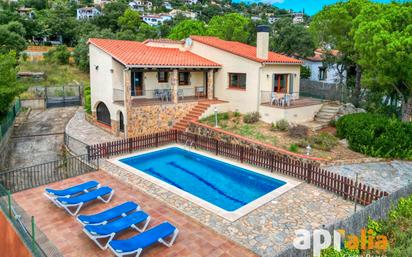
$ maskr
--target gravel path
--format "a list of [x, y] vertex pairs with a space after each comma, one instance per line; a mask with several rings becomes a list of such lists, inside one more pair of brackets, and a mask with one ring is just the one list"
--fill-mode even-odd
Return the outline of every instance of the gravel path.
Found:
[[395, 191], [407, 185], [412, 182], [412, 162], [402, 161], [390, 161], [388, 162], [379, 162], [356, 164], [344, 165], [340, 165], [325, 167], [327, 170], [355, 179], [356, 177], [357, 172], [359, 181], [366, 184], [385, 191], [390, 193]]

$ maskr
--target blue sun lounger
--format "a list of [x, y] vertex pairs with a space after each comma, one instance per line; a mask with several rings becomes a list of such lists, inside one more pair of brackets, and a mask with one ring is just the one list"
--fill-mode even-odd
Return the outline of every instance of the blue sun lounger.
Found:
[[97, 189], [101, 186], [99, 182], [93, 180], [64, 189], [60, 189], [60, 190], [56, 189], [46, 188], [45, 189], [44, 195], [50, 200], [58, 206], [60, 207], [55, 201], [57, 197], [71, 197], [80, 193], [83, 193], [88, 192], [92, 189]]
[[126, 216], [129, 213], [133, 211], [139, 211], [141, 207], [137, 204], [133, 202], [129, 201], [99, 213], [90, 215], [79, 215], [78, 214], [77, 219], [81, 224], [86, 225], [96, 225], [105, 224], [109, 222], [109, 221], [122, 216]]
[[[116, 256], [121, 257], [129, 255], [133, 255], [136, 257], [138, 257], [144, 249], [158, 242], [163, 244], [168, 247], [172, 246], [179, 232], [178, 229], [168, 222], [163, 223], [150, 229], [145, 232], [124, 240], [113, 240], [109, 243], [109, 247], [113, 252]], [[168, 243], [165, 240], [165, 238], [172, 236]]]
[[[102, 250], [107, 249], [108, 244], [114, 237], [117, 233], [121, 232], [130, 228], [136, 229], [137, 231], [142, 232], [146, 229], [149, 223], [150, 219], [149, 215], [142, 211], [137, 211], [139, 212], [134, 212], [128, 215], [109, 223], [100, 225], [86, 225], [83, 230]], [[140, 228], [136, 225], [140, 223], [144, 223]]]
[[[98, 199], [104, 202], [104, 203], [108, 203], [111, 199], [114, 193], [114, 190], [109, 187], [105, 186], [103, 187], [99, 187], [101, 188], [80, 195], [68, 198], [62, 197], [56, 198], [56, 203], [66, 210], [67, 212], [73, 216], [75, 216], [79, 211], [84, 204], [92, 201]], [[70, 208], [74, 208], [74, 211], [70, 210]], [[107, 195], [106, 199], [102, 198]]]

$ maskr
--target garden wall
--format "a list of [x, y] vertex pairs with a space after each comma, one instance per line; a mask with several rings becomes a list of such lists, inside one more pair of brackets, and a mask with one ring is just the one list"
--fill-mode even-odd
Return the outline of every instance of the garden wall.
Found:
[[[368, 219], [371, 218], [375, 220], [386, 218], [389, 212], [392, 207], [396, 207], [400, 198], [409, 197], [412, 193], [412, 183], [395, 192], [378, 200], [359, 211], [355, 213], [351, 216], [343, 220], [337, 222], [333, 224], [327, 225], [324, 229], [328, 230], [332, 235], [333, 230], [344, 229], [346, 234], [354, 234], [359, 235], [361, 229], [366, 227], [368, 223]], [[290, 245], [286, 250], [275, 256], [278, 257], [303, 257], [312, 256], [312, 250], [299, 250]]]
[[10, 152], [11, 148], [10, 139], [13, 132], [13, 126], [11, 126], [6, 133], [1, 139], [0, 137], [0, 170], [2, 170], [6, 168], [6, 162], [8, 159]]
[[13, 226], [2, 211], [0, 211], [0, 233], [1, 237], [0, 244], [0, 257], [31, 257], [32, 255], [15, 230]]
[[34, 109], [44, 109], [46, 108], [45, 101], [42, 97], [41, 99], [33, 99], [21, 100], [21, 104], [23, 108], [24, 107]]
[[244, 146], [248, 146], [256, 149], [272, 151], [279, 154], [283, 154], [295, 159], [306, 161], [316, 162], [318, 164], [326, 160], [322, 158], [318, 158], [305, 155], [298, 154], [264, 143], [257, 141], [229, 132], [223, 130], [219, 128], [215, 128], [205, 124], [195, 121], [194, 121], [189, 124], [188, 131], [195, 134], [211, 138], [219, 139], [219, 140], [227, 143], [243, 145]]

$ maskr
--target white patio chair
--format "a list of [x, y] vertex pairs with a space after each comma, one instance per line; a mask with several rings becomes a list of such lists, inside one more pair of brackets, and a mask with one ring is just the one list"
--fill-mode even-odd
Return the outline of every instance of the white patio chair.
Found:
[[278, 99], [276, 94], [277, 93], [273, 92], [271, 94], [271, 100], [270, 104], [272, 105], [276, 104], [274, 105], [279, 105], [280, 102], [278, 101], [281, 99]]

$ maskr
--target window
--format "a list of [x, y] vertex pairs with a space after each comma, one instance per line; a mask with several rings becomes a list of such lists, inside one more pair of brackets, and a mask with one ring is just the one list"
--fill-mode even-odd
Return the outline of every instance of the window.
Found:
[[246, 89], [246, 74], [244, 73], [229, 73], [229, 88]]
[[159, 83], [164, 82], [168, 82], [168, 72], [164, 71], [159, 71], [158, 74], [158, 81]]
[[191, 84], [189, 82], [190, 73], [188, 72], [179, 72], [178, 76], [179, 78], [179, 85], [187, 85]]
[[319, 67], [319, 80], [326, 80], [327, 78], [327, 68], [325, 67]]
[[274, 74], [274, 80], [273, 78], [274, 86], [273, 84], [274, 90], [272, 91], [279, 93], [287, 93], [287, 87], [289, 74]]

